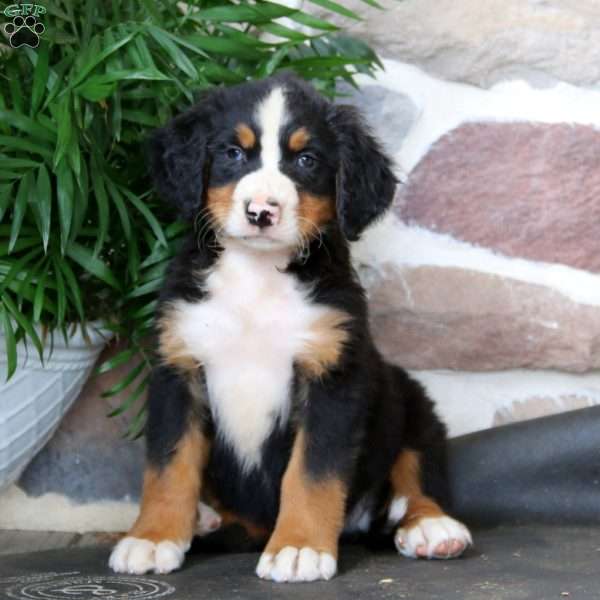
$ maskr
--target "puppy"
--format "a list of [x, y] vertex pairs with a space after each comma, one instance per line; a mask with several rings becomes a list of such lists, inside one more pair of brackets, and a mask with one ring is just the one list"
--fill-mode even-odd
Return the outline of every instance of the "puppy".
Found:
[[443, 486], [445, 431], [422, 387], [398, 367], [386, 364], [375, 347], [369, 331], [366, 297], [351, 264], [349, 243], [390, 206], [396, 183], [389, 162], [352, 107], [332, 105], [305, 83], [289, 74], [211, 92], [197, 105], [157, 132], [151, 141], [152, 172], [159, 193], [196, 227], [170, 266], [159, 301], [156, 320], [159, 362], [151, 377], [147, 431], [147, 461], [139, 519], [111, 553], [110, 566], [119, 573], [167, 573], [181, 567], [195, 531], [200, 498], [207, 499], [225, 522], [237, 521], [265, 545], [255, 572], [263, 579], [290, 582], [329, 579], [336, 574], [339, 536], [354, 532], [388, 535], [405, 557], [451, 558], [460, 555], [472, 540], [466, 527], [448, 516], [422, 489], [422, 474]]

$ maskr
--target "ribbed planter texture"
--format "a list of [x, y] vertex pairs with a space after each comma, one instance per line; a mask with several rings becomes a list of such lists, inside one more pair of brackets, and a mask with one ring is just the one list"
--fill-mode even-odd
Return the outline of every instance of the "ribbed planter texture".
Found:
[[61, 333], [54, 333], [52, 349], [48, 335], [43, 365], [31, 342], [26, 346], [22, 341], [18, 347], [18, 368], [10, 380], [6, 381], [7, 363], [4, 338], [0, 337], [0, 491], [17, 480], [23, 470], [51, 437], [65, 414], [79, 394], [109, 336], [98, 327], [87, 326], [87, 342], [78, 327], [67, 345]]

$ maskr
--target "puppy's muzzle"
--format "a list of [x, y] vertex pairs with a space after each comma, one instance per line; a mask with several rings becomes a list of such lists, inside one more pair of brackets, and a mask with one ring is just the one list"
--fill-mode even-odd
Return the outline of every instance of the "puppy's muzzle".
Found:
[[267, 200], [258, 199], [246, 201], [246, 217], [250, 225], [254, 225], [262, 229], [267, 227], [276, 225], [279, 223], [281, 214], [279, 203], [271, 198], [265, 199]]

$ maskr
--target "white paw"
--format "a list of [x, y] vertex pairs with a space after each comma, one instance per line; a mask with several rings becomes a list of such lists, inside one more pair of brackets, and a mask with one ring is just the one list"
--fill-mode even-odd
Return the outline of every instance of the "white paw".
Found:
[[441, 559], [454, 558], [463, 553], [466, 548], [472, 544], [472, 538], [468, 529], [461, 523], [447, 516], [422, 518], [417, 524], [409, 528], [397, 528], [394, 540], [398, 552], [404, 556], [412, 558], [436, 558]]
[[337, 570], [337, 561], [330, 553], [318, 552], [309, 547], [298, 548], [287, 545], [275, 555], [267, 553], [263, 553], [259, 560], [255, 573], [261, 578], [279, 582], [305, 582], [319, 580], [329, 580], [334, 576]]
[[220, 528], [222, 523], [222, 520], [219, 514], [210, 506], [202, 502], [199, 502], [198, 507], [198, 516], [197, 535], [202, 536], [206, 535]]
[[185, 552], [189, 548], [189, 544], [185, 545], [166, 540], [158, 543], [154, 543], [148, 540], [132, 537], [125, 537], [114, 548], [109, 559], [110, 568], [119, 573], [142, 574], [151, 571], [162, 574], [170, 573], [183, 565]]

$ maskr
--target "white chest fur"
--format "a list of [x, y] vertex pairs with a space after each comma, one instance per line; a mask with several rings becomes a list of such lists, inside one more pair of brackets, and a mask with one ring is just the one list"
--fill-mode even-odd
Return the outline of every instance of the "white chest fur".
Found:
[[245, 467], [250, 468], [260, 462], [262, 444], [274, 427], [287, 421], [290, 407], [290, 387], [293, 375], [293, 360], [311, 340], [311, 327], [328, 309], [311, 303], [295, 278], [282, 272], [286, 265], [286, 256], [250, 250], [244, 247], [232, 246], [225, 250], [206, 280], [207, 300], [194, 304], [179, 300], [174, 306], [174, 327], [188, 354], [204, 366], [208, 389], [210, 406], [218, 431], [232, 447]]

